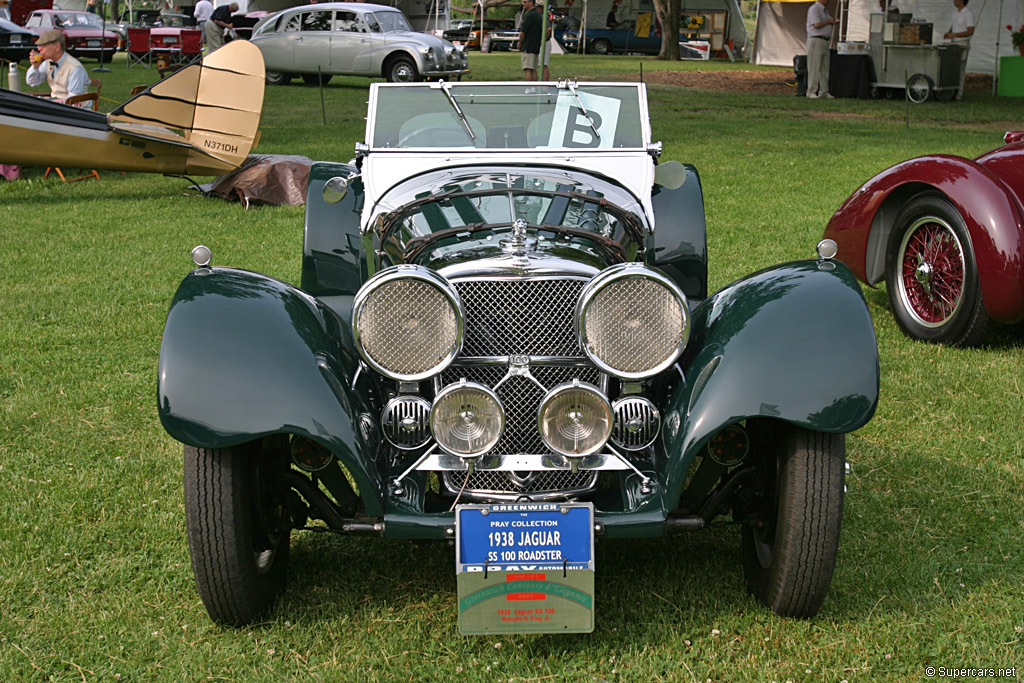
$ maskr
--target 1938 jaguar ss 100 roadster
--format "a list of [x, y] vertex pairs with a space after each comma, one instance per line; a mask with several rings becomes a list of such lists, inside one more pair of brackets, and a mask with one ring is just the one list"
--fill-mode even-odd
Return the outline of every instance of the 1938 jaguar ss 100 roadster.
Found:
[[[844, 493], [845, 435], [867, 423], [876, 408], [879, 376], [876, 341], [868, 309], [853, 275], [823, 241], [816, 258], [770, 266], [708, 295], [704, 203], [696, 168], [659, 160], [661, 143], [652, 143], [645, 86], [637, 83], [371, 84], [366, 138], [352, 163], [317, 163], [310, 175], [300, 287], [256, 273], [212, 264], [206, 247], [194, 251], [197, 268], [185, 277], [171, 303], [161, 348], [158, 393], [160, 419], [170, 435], [184, 444], [187, 531], [198, 592], [215, 622], [245, 624], [267, 611], [284, 586], [291, 531], [316, 526], [336, 533], [455, 541], [459, 576], [499, 577], [502, 583], [459, 599], [468, 613], [486, 597], [546, 599], [545, 621], [563, 601], [592, 612], [591, 584], [559, 585], [574, 570], [593, 573], [593, 539], [657, 536], [729, 522], [740, 526], [748, 589], [779, 615], [810, 616], [820, 608], [830, 583], [838, 546]], [[499, 607], [495, 623], [530, 631]], [[486, 633], [488, 615], [474, 623]]]

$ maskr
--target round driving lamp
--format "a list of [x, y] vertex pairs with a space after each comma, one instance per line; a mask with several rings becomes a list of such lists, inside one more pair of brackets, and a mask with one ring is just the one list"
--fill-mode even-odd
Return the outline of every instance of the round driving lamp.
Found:
[[401, 381], [417, 381], [436, 375], [452, 362], [461, 348], [464, 324], [461, 302], [456, 291], [448, 281], [430, 269], [414, 265], [401, 265], [383, 270], [367, 281], [356, 294], [353, 304], [352, 326], [357, 349], [368, 365], [390, 379]]
[[576, 311], [580, 343], [588, 358], [602, 370], [618, 378], [630, 380], [652, 377], [668, 368], [678, 359], [685, 347], [690, 333], [690, 314], [685, 295], [673, 281], [658, 271], [637, 263], [624, 263], [607, 268], [591, 280], [581, 292]]
[[497, 443], [503, 432], [505, 421], [504, 409], [496, 393], [488, 387], [463, 379], [458, 383], [447, 386], [437, 394], [430, 412], [430, 426], [434, 437], [440, 447], [449, 454], [464, 458], [475, 458], [491, 450]]
[[613, 411], [607, 399], [597, 387], [575, 379], [570, 383], [561, 384], [550, 390], [541, 402], [538, 414], [538, 425], [541, 437], [546, 446], [556, 453], [571, 457], [581, 457], [593, 454], [603, 447], [611, 434], [613, 423]]

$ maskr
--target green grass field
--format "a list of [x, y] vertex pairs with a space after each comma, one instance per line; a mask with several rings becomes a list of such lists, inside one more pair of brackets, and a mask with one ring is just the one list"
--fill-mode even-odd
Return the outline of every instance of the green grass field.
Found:
[[[302, 534], [295, 538], [288, 593], [268, 621], [242, 630], [212, 625], [193, 586], [185, 537], [180, 447], [163, 432], [155, 411], [156, 368], [164, 318], [177, 283], [190, 269], [189, 249], [200, 242], [212, 247], [215, 264], [239, 266], [298, 282], [304, 210], [300, 207], [252, 209], [188, 194], [184, 179], [104, 172], [101, 179], [65, 184], [28, 168], [24, 180], [0, 183], [0, 601], [0, 681], [303, 680], [642, 681], [927, 681], [926, 666], [1015, 668], [1017, 681], [1024, 673], [1024, 325], [1000, 329], [982, 349], [960, 350], [913, 343], [899, 333], [881, 290], [865, 290], [877, 329], [882, 374], [881, 401], [875, 420], [846, 440], [852, 468], [837, 572], [821, 615], [809, 621], [778, 618], [757, 604], [743, 588], [738, 530], [727, 528], [660, 540], [598, 542], [597, 628], [590, 636], [458, 637], [453, 548], [443, 545]], [[900, 100], [833, 101], [650, 86], [652, 125], [669, 158], [700, 168], [707, 206], [711, 288], [780, 261], [811, 257], [830, 214], [861, 182], [895, 162], [924, 153], [979, 154], [999, 144], [1004, 129], [1022, 127], [1020, 101], [970, 92], [963, 103], [926, 103], [908, 110]], [[363, 135], [367, 79], [336, 79], [324, 89], [325, 126], [317, 90], [299, 85], [267, 89], [259, 151], [347, 161]], [[742, 64], [660, 63], [644, 58], [555, 56], [551, 73], [585, 79], [623, 78], [642, 70], [757, 68]], [[110, 109], [137, 84], [156, 81], [155, 69], [127, 68], [120, 55], [104, 78], [102, 109]], [[518, 55], [471, 55], [477, 80], [519, 78]]]

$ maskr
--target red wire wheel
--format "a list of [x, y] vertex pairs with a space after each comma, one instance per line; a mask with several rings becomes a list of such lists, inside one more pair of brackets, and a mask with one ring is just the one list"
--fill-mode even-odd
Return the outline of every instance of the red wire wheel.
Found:
[[943, 194], [927, 192], [915, 196], [901, 208], [889, 237], [886, 259], [886, 278], [889, 301], [901, 329], [910, 337], [924, 341], [957, 346], [970, 346], [979, 343], [987, 331], [988, 317], [983, 304], [978, 275], [969, 233], [963, 218], [955, 206]]
[[947, 323], [961, 306], [964, 286], [964, 258], [963, 249], [955, 233], [949, 225], [937, 217], [925, 216], [914, 222], [905, 233], [899, 252], [900, 272], [899, 293], [911, 315], [921, 324], [927, 327], [937, 327]]

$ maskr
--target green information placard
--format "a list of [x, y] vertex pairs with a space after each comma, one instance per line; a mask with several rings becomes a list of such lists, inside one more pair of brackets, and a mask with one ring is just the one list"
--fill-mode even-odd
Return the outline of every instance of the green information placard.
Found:
[[456, 510], [456, 562], [460, 633], [467, 635], [503, 633], [590, 633], [594, 627], [593, 505], [588, 503], [509, 503], [503, 504], [459, 506]]
[[591, 633], [594, 627], [594, 571], [588, 570], [557, 571], [549, 572], [488, 572], [486, 578], [482, 572], [464, 572], [456, 576], [459, 602], [459, 632], [464, 635], [477, 635], [503, 633]]

